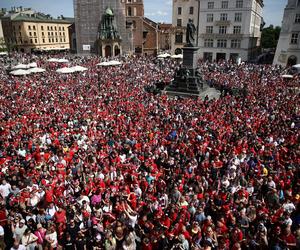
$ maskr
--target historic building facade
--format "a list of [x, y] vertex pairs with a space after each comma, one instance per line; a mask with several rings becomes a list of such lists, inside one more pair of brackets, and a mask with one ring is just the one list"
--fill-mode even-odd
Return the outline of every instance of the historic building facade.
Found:
[[172, 17], [172, 27], [170, 31], [171, 31], [171, 50], [173, 54], [179, 54], [182, 52], [182, 48], [185, 44], [186, 43], [185, 36], [186, 28], [185, 28], [190, 18], [191, 19], [192, 19], [195, 26], [197, 26], [198, 13], [199, 1], [197, 0], [174, 0], [173, 2]]
[[217, 0], [213, 1], [209, 0], [200, 1], [200, 26], [199, 30], [200, 42], [200, 57], [206, 60], [226, 60], [230, 59], [235, 61], [239, 58], [243, 61], [248, 61], [256, 57], [259, 52], [261, 33], [261, 25], [263, 22], [262, 16], [263, 2], [262, 0], [237, 0], [231, 1]]
[[284, 66], [289, 65], [300, 64], [300, 0], [289, 0], [284, 11], [284, 13], [281, 30], [280, 36], [277, 47], [274, 59], [274, 64], [279, 64]]
[[185, 27], [189, 19], [194, 20], [194, 23], [197, 27], [198, 9], [199, 11], [199, 22], [198, 35], [199, 57], [208, 60], [219, 60], [223, 59], [227, 60], [231, 59], [236, 60], [239, 58], [244, 61], [250, 60], [256, 57], [258, 52], [258, 48], [260, 44], [261, 32], [262, 16], [263, 0], [188, 0], [174, 0], [173, 9], [173, 25], [175, 29], [173, 39], [174, 45], [172, 51], [174, 52], [181, 46], [185, 44], [184, 32], [184, 28], [179, 32], [179, 27]]
[[70, 50], [70, 45], [68, 28], [71, 24], [70, 20], [63, 18], [55, 19], [48, 15], [36, 12], [30, 9], [22, 9], [13, 9], [5, 14], [1, 19], [2, 23], [3, 33], [8, 51], [9, 50], [15, 50], [28, 53], [35, 51], [64, 50]]

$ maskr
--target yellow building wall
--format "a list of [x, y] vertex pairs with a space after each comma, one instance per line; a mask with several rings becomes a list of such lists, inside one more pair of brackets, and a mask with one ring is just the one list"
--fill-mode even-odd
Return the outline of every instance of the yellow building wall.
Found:
[[69, 35], [68, 28], [71, 24], [65, 23], [58, 23], [36, 22], [12, 21], [12, 27], [13, 37], [19, 50], [23, 49], [25, 52], [29, 52], [33, 49], [47, 50], [56, 49], [70, 49]]

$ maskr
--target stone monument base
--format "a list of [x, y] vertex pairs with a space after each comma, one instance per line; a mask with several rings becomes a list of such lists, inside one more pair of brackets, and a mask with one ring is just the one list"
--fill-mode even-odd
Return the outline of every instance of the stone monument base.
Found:
[[201, 91], [203, 91], [203, 79], [200, 73], [197, 68], [197, 55], [198, 47], [183, 47], [183, 60], [182, 67], [175, 72], [174, 80], [165, 89], [165, 93], [172, 93], [172, 95], [182, 95], [186, 96], [190, 95], [192, 96], [196, 96], [200, 95]]

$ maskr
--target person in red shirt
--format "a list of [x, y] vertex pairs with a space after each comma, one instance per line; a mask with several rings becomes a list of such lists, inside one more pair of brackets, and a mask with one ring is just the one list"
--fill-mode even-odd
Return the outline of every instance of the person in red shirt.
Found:
[[63, 210], [60, 206], [57, 211], [54, 214], [54, 220], [57, 224], [61, 223], [66, 224], [66, 212], [67, 211]]

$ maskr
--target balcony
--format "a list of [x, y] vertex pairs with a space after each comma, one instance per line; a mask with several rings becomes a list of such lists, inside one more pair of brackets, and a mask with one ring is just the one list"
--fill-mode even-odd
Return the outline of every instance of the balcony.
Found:
[[226, 20], [218, 20], [214, 22], [214, 25], [217, 26], [230, 26], [231, 22], [232, 21]]

